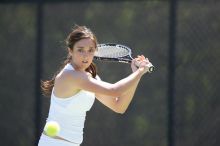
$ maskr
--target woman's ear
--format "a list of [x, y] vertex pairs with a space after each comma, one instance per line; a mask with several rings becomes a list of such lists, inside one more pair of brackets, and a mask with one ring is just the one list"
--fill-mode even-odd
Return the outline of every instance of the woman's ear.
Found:
[[68, 46], [68, 52], [72, 51], [71, 50]]
[[68, 47], [68, 53], [71, 54], [72, 54], [72, 50]]

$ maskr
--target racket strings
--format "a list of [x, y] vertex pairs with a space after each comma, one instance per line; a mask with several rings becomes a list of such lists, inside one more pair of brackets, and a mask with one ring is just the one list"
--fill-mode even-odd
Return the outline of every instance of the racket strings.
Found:
[[102, 57], [114, 58], [123, 57], [128, 55], [130, 51], [126, 48], [122, 46], [110, 46], [104, 45], [102, 46], [98, 46], [98, 50], [95, 55], [95, 56]]

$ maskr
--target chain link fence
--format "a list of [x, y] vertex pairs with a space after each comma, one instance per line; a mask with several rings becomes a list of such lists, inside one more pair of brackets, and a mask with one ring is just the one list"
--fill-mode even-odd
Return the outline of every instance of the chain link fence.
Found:
[[[168, 106], [169, 98], [167, 94], [169, 86], [168, 81], [169, 39], [170, 32], [169, 27], [171, 21], [170, 14], [170, 1], [161, 1], [147, 0], [145, 1], [120, 1], [68, 2], [47, 2], [42, 5], [42, 47], [42, 64], [41, 79], [47, 79], [53, 76], [66, 56], [64, 41], [74, 24], [85, 25], [91, 28], [96, 35], [100, 43], [111, 42], [124, 44], [134, 48], [133, 55], [144, 54], [152, 61], [156, 68], [154, 73], [144, 76], [139, 85], [133, 101], [124, 115], [114, 113], [97, 101], [87, 116], [84, 131], [84, 140], [81, 146], [135, 146], [182, 146], [218, 146], [220, 142], [218, 138], [220, 134], [220, 120], [218, 116], [220, 111], [219, 89], [219, 68], [220, 62], [218, 58], [220, 54], [219, 47], [220, 17], [218, 16], [220, 9], [220, 3], [215, 1], [204, 2], [194, 1], [177, 1], [176, 10], [176, 28], [175, 55], [174, 97], [173, 118], [173, 140], [170, 144], [168, 140], [169, 111]], [[36, 106], [41, 109], [40, 124], [38, 131], [42, 131], [48, 112], [50, 99], [42, 96], [38, 97], [42, 100], [42, 104], [36, 105], [36, 69], [37, 38], [37, 14], [38, 8], [36, 3], [24, 3], [0, 3], [0, 62], [1, 66], [0, 77], [0, 111], [1, 115], [0, 126], [0, 146], [33, 146], [36, 139]], [[128, 75], [131, 71], [129, 65], [96, 62], [100, 76], [104, 80], [112, 83]]]

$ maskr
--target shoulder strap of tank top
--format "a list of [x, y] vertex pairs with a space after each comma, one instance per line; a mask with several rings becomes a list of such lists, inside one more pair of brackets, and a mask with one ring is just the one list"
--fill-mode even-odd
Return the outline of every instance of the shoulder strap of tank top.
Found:
[[74, 69], [70, 63], [68, 63], [68, 65], [67, 63], [63, 69], [64, 70], [74, 70]]

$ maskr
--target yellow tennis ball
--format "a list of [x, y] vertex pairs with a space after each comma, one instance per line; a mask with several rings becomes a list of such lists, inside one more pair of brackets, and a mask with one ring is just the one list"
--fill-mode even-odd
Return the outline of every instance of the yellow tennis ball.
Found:
[[44, 128], [45, 133], [49, 136], [53, 137], [57, 135], [59, 133], [60, 129], [60, 128], [59, 124], [55, 121], [51, 121], [47, 122]]

